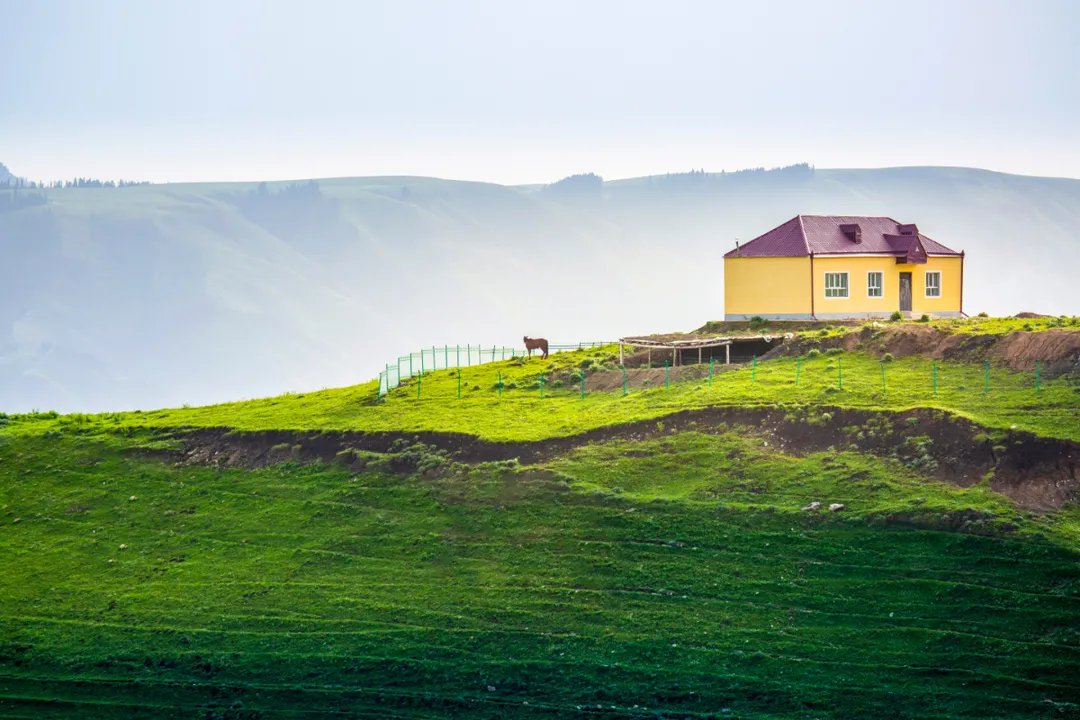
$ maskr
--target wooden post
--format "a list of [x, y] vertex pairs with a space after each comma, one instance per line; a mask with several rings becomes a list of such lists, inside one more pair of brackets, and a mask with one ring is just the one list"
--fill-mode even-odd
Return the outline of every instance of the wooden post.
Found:
[[725, 364], [730, 364], [730, 354], [731, 342], [725, 345]]
[[700, 365], [702, 364], [702, 349], [700, 346], [698, 349], [698, 359], [697, 364]]
[[619, 348], [619, 355], [620, 365], [623, 365], [624, 361], [624, 350], [623, 345], [620, 341]]

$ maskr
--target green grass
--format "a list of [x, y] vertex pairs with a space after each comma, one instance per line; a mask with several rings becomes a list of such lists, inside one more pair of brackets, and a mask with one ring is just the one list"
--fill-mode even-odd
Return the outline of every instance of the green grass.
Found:
[[[994, 366], [990, 372], [990, 392], [983, 393], [983, 367], [977, 364], [937, 362], [937, 394], [933, 388], [933, 362], [920, 357], [901, 358], [886, 364], [861, 353], [827, 354], [801, 360], [785, 358], [759, 363], [755, 370], [747, 366], [717, 366], [713, 381], [673, 382], [670, 388], [634, 389], [624, 398], [621, 388], [604, 392], [591, 392], [581, 399], [576, 385], [546, 386], [544, 399], [535, 385], [541, 371], [556, 377], [587, 360], [611, 364], [611, 348], [560, 354], [549, 361], [500, 362], [462, 369], [460, 400], [456, 370], [439, 370], [423, 377], [418, 399], [415, 382], [392, 391], [384, 401], [376, 403], [375, 382], [345, 388], [210, 406], [94, 416], [19, 416], [8, 429], [40, 432], [49, 427], [72, 428], [91, 426], [107, 430], [141, 427], [226, 426], [243, 430], [302, 429], [377, 431], [411, 431], [434, 430], [466, 433], [490, 440], [532, 440], [569, 435], [612, 424], [660, 417], [680, 410], [718, 406], [793, 405], [825, 405], [876, 410], [903, 410], [918, 407], [936, 408], [964, 416], [989, 428], [1026, 430], [1044, 436], [1080, 441], [1080, 395], [1067, 379], [1043, 380], [1041, 391], [1036, 391], [1034, 373], [1021, 373]], [[500, 371], [505, 383], [518, 385], [499, 394], [495, 387]], [[882, 367], [886, 374], [886, 390], [882, 392]]]
[[[1080, 441], [1080, 396], [1069, 378], [1048, 380], [1036, 391], [1034, 375], [993, 367], [987, 394], [981, 364], [938, 362], [935, 394], [931, 361], [914, 357], [883, 363], [865, 354], [837, 352], [715, 369], [714, 380], [675, 378], [669, 389], [655, 370], [652, 389], [591, 391], [582, 399], [570, 373], [600, 381], [617, 361], [611, 347], [461, 369], [461, 399], [456, 371], [435, 371], [377, 399], [375, 384], [218, 405], [132, 413], [0, 417], [0, 716], [31, 718], [559, 717], [585, 714], [632, 718], [1080, 718], [1080, 509], [1074, 504], [1044, 515], [1023, 511], [983, 482], [963, 489], [926, 477], [916, 463], [846, 451], [786, 455], [747, 427], [665, 431], [665, 416], [685, 409], [736, 406], [835, 407], [888, 411], [931, 406], [994, 428]], [[390, 457], [367, 452], [361, 472], [339, 464], [287, 462], [255, 471], [177, 464], [175, 428], [222, 426], [243, 430], [453, 431], [504, 441], [540, 440], [642, 419], [656, 422], [650, 438], [578, 446], [532, 467], [511, 461], [467, 466], [438, 449], [415, 444]]]
[[[0, 434], [0, 715], [7, 717], [553, 717], [588, 713], [616, 717], [863, 718], [1066, 718], [1080, 715], [1079, 557], [1069, 546], [1073, 519], [1025, 515], [983, 488], [959, 489], [936, 483], [896, 464], [849, 453], [786, 457], [745, 436], [686, 433], [644, 442], [582, 447], [535, 469], [506, 463], [468, 467], [435, 460], [425, 475], [392, 474], [376, 459], [360, 474], [338, 466], [284, 464], [256, 471], [185, 466], [147, 455], [147, 448], [168, 447], [151, 434], [79, 436], [69, 427], [62, 434]], [[988, 518], [960, 532], [945, 531], [942, 515], [967, 512]], [[806, 514], [797, 508], [811, 500], [845, 502], [842, 513]]]

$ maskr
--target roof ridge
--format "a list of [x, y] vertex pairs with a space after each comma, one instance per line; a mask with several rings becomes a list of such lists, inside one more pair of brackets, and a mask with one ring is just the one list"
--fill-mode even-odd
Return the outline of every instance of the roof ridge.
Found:
[[798, 220], [799, 227], [804, 246], [808, 255], [812, 255], [814, 253], [810, 250], [808, 238], [806, 234], [805, 227], [803, 223], [803, 216], [801, 213], [796, 216]]

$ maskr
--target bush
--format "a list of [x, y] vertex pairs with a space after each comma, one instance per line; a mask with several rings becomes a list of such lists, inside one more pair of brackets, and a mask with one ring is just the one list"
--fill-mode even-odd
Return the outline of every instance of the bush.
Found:
[[807, 353], [807, 357], [817, 357], [821, 355], [821, 351], [816, 348], [811, 348]]
[[922, 314], [918, 320], [918, 322], [929, 322], [930, 318], [928, 314]]
[[890, 321], [896, 322], [902, 320], [903, 316], [900, 311], [894, 311], [890, 316]]
[[987, 312], [981, 312], [977, 314], [977, 317], [982, 318], [988, 318], [989, 316]]
[[842, 348], [835, 347], [827, 350], [826, 354], [831, 356], [836, 355], [842, 354], [844, 352]]
[[752, 329], [757, 329], [763, 327], [767, 325], [767, 321], [760, 316], [754, 316], [750, 319], [749, 324]]
[[882, 356], [882, 361], [885, 362], [891, 362], [894, 360], [894, 356], [891, 353], [887, 352]]

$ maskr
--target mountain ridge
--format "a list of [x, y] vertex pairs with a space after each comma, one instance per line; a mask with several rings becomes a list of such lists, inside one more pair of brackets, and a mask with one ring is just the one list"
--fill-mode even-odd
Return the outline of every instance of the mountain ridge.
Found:
[[800, 213], [885, 215], [912, 223], [949, 247], [967, 252], [964, 310], [1008, 315], [1024, 309], [1057, 314], [1076, 312], [1070, 272], [1061, 259], [1075, 252], [1075, 228], [1080, 226], [1080, 180], [1019, 176], [976, 169], [925, 168], [830, 170], [802, 166], [721, 174], [687, 173], [589, 184], [580, 192], [409, 176], [233, 183], [198, 183], [45, 190], [43, 203], [0, 210], [0, 241], [8, 260], [0, 270], [0, 410], [100, 410], [210, 402], [350, 383], [369, 378], [405, 351], [434, 344], [512, 344], [524, 333], [557, 341], [610, 340], [619, 335], [693, 328], [723, 315], [722, 253]]

